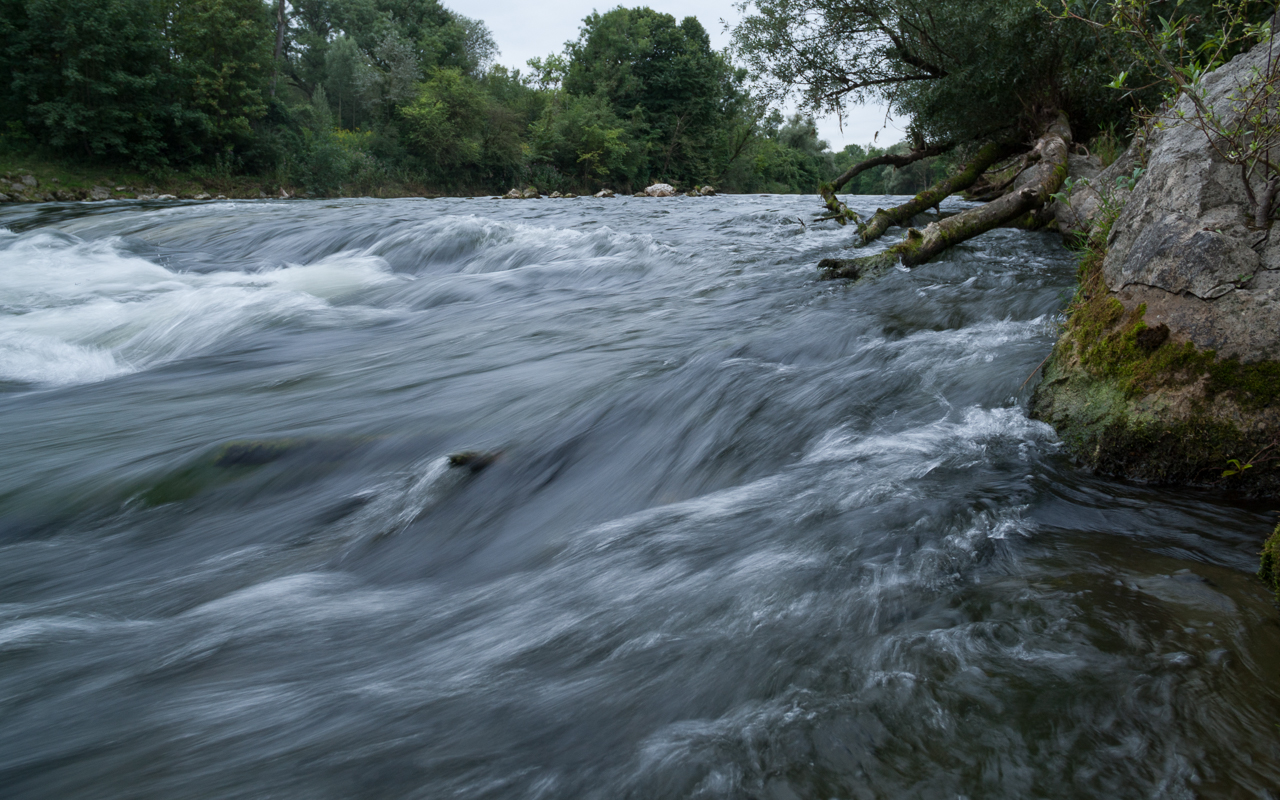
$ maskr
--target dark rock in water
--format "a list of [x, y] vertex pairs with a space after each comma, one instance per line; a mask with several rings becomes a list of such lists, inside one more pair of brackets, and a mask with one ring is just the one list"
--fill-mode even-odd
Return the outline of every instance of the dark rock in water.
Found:
[[494, 462], [499, 456], [500, 452], [468, 451], [462, 451], [448, 455], [449, 466], [453, 468], [466, 468], [473, 474], [483, 470]]
[[857, 279], [861, 275], [862, 267], [859, 261], [855, 259], [847, 259], [827, 258], [819, 261], [818, 266], [825, 279]]

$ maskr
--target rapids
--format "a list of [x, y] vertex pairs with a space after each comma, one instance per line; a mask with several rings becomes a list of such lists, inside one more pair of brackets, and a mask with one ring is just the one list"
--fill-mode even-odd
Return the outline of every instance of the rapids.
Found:
[[[59, 204], [0, 208], [0, 796], [8, 798], [1055, 798], [1280, 798], [1280, 615], [1253, 574], [1261, 541], [1276, 521], [1269, 506], [1106, 480], [1073, 467], [1049, 427], [1026, 418], [1025, 403], [1074, 287], [1074, 257], [1049, 235], [997, 230], [959, 247], [939, 262], [860, 285], [817, 282], [815, 262], [844, 253], [853, 231], [810, 225], [813, 197], [749, 197], [502, 202], [488, 199]], [[500, 453], [483, 472], [448, 467], [447, 455], [467, 448]], [[233, 464], [227, 444], [273, 454]], [[852, 206], [868, 213], [887, 198], [863, 198]]]

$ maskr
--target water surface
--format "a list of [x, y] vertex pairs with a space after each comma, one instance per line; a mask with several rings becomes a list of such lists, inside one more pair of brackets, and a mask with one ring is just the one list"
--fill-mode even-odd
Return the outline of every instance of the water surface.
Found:
[[[1049, 235], [996, 230], [929, 265], [856, 286], [816, 282], [816, 261], [845, 252], [854, 232], [812, 225], [813, 198], [764, 197], [546, 201], [442, 200], [75, 204], [5, 208], [0, 214], [0, 795], [16, 798], [1280, 798], [1280, 616], [1252, 572], [1273, 514], [1226, 498], [1107, 481], [1074, 468], [1049, 427], [1026, 418], [1027, 379], [1049, 351], [1074, 281], [1074, 258]], [[501, 452], [482, 472], [448, 467], [447, 454], [469, 449]], [[865, 213], [890, 199], [861, 198]]]

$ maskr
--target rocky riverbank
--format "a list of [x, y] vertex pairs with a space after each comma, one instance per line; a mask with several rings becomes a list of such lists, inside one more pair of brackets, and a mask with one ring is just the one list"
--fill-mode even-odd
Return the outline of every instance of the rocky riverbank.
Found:
[[[1196, 485], [1261, 497], [1280, 496], [1280, 238], [1271, 231], [1275, 181], [1260, 168], [1247, 177], [1220, 139], [1208, 135], [1193, 103], [1185, 97], [1171, 111], [1155, 121], [1116, 164], [1091, 181], [1076, 183], [1054, 209], [1061, 230], [1086, 242], [1078, 290], [1059, 339], [1031, 401], [1032, 415], [1053, 425], [1075, 458], [1102, 473], [1167, 484]], [[1203, 79], [1203, 102], [1227, 129], [1241, 113], [1242, 98], [1269, 69], [1270, 49], [1264, 42]], [[1274, 562], [1280, 542], [1273, 534], [1260, 575], [1278, 589]]]
[[[1089, 245], [1080, 269], [1080, 288], [1059, 341], [1032, 400], [1033, 415], [1054, 425], [1077, 458], [1102, 472], [1165, 483], [1210, 485], [1264, 496], [1280, 493], [1280, 241], [1253, 225], [1255, 202], [1268, 181], [1259, 174], [1250, 186], [1191, 117], [1195, 109], [1186, 98], [1110, 169], [1086, 186], [1080, 184], [1057, 210], [1060, 226], [1086, 233]], [[1239, 57], [1204, 80], [1206, 102], [1224, 116], [1231, 114], [1241, 87], [1266, 67], [1266, 45]]]

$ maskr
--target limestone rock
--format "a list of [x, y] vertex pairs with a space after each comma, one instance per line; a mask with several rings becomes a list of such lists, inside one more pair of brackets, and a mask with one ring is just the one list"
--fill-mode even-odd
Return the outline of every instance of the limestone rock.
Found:
[[661, 183], [657, 183], [648, 187], [644, 190], [646, 195], [652, 197], [670, 197], [675, 196], [676, 192], [675, 188], [669, 184]]
[[522, 199], [523, 195], [521, 191], [516, 188], [511, 188], [504, 196], [503, 194], [503, 199]]
[[[1253, 195], [1262, 195], [1263, 175], [1247, 188], [1238, 166], [1227, 163], [1202, 130], [1188, 120], [1195, 110], [1185, 97], [1147, 131], [1145, 168], [1137, 146], [1071, 194], [1071, 202], [1053, 210], [1063, 230], [1092, 230], [1095, 254], [1082, 273], [1083, 290], [1032, 399], [1032, 415], [1054, 425], [1077, 459], [1104, 472], [1164, 483], [1220, 484], [1266, 495], [1280, 495], [1280, 461], [1270, 458], [1231, 478], [1222, 475], [1229, 458], [1244, 461], [1273, 449], [1280, 426], [1280, 224], [1268, 236], [1253, 227]], [[1230, 125], [1241, 102], [1232, 97], [1266, 69], [1269, 43], [1263, 43], [1203, 78], [1206, 103]]]
[[603, 188], [599, 192], [595, 193], [594, 197], [599, 198], [611, 198], [615, 197], [615, 193], [612, 189]]
[[700, 195], [705, 196], [716, 196], [716, 191], [712, 186], [708, 185], [703, 185], [698, 191]]
[[553, 191], [548, 197], [554, 199], [559, 199], [564, 196], [558, 191]]

